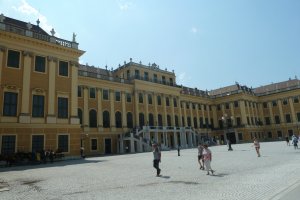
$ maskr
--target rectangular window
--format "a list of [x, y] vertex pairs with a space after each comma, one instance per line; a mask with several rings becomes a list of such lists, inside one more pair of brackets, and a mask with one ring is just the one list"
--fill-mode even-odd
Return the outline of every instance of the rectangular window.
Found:
[[229, 109], [229, 103], [226, 103], [225, 106], [226, 109]]
[[3, 155], [7, 155], [15, 153], [16, 141], [16, 136], [14, 135], [3, 135], [2, 137], [1, 154]]
[[3, 112], [3, 116], [16, 116], [17, 114], [18, 95], [17, 93], [10, 92], [6, 92], [4, 93]]
[[243, 139], [243, 134], [242, 133], [238, 133], [238, 138], [241, 142]]
[[198, 104], [198, 109], [201, 110], [201, 104]]
[[68, 76], [68, 62], [63, 61], [59, 61], [59, 75], [62, 76]]
[[173, 98], [173, 101], [174, 107], [177, 107], [177, 102], [176, 98]]
[[186, 109], [189, 109], [189, 103], [186, 103]]
[[109, 91], [107, 90], [103, 90], [103, 100], [109, 100]]
[[129, 93], [126, 94], [128, 104], [130, 101], [131, 103], [131, 94]]
[[130, 70], [127, 70], [127, 79], [129, 80], [131, 78], [130, 75]]
[[234, 101], [234, 107], [238, 107], [239, 105], [238, 101]]
[[267, 102], [263, 102], [263, 108], [267, 108]]
[[250, 119], [251, 118], [247, 117], [247, 124], [250, 125]]
[[196, 104], [192, 103], [192, 109], [195, 110], [195, 105]]
[[276, 115], [275, 118], [275, 122], [276, 124], [280, 124], [280, 119], [278, 115]]
[[148, 94], [148, 104], [151, 105], [152, 105], [152, 95], [150, 94]]
[[91, 149], [92, 151], [96, 151], [97, 149], [97, 139], [91, 139]]
[[46, 68], [46, 58], [44, 57], [39, 56], [35, 56], [35, 71], [40, 72], [45, 72]]
[[280, 140], [282, 137], [282, 132], [281, 131], [277, 131], [277, 135]]
[[78, 97], [82, 97], [82, 86], [78, 86]]
[[154, 74], [153, 79], [153, 80], [156, 84], [158, 81], [157, 74]]
[[63, 152], [68, 152], [69, 150], [69, 136], [67, 135], [58, 135], [58, 151]]
[[204, 105], [204, 111], [206, 111], [207, 107], [206, 109], [206, 105]]
[[287, 105], [288, 104], [288, 100], [286, 99], [283, 100], [283, 105]]
[[68, 118], [68, 98], [60, 97], [58, 97], [58, 118]]
[[294, 135], [293, 130], [288, 130], [288, 134], [290, 138], [291, 137]]
[[275, 101], [272, 101], [273, 108], [274, 107], [278, 106], [277, 105], [277, 101], [273, 100]]
[[219, 103], [217, 106], [217, 110], [220, 111], [221, 109], [221, 105]]
[[169, 78], [170, 86], [173, 86], [174, 82], [173, 84], [173, 79], [171, 78]]
[[298, 97], [294, 97], [294, 103], [299, 103], [299, 98]]
[[32, 109], [32, 117], [44, 117], [44, 96], [40, 95], [33, 95], [33, 99], [32, 104], [33, 102]]
[[266, 125], [270, 125], [271, 124], [270, 121], [270, 117], [265, 117], [265, 123]]
[[11, 50], [8, 50], [7, 66], [10, 67], [15, 68], [19, 68], [20, 60], [20, 52]]
[[297, 115], [297, 121], [300, 122], [300, 112], [298, 112]]
[[238, 117], [236, 119], [237, 126], [241, 126], [241, 119], [242, 118]]
[[157, 96], [157, 104], [160, 105], [161, 105], [161, 97], [159, 96]]
[[96, 98], [96, 92], [95, 88], [89, 88], [89, 98]]
[[291, 118], [290, 114], [286, 114], [286, 123], [291, 123]]
[[165, 84], [166, 84], [166, 80], [165, 76], [162, 76], [162, 83]]
[[32, 152], [42, 152], [40, 151], [44, 150], [44, 135], [32, 135]]
[[121, 93], [118, 91], [116, 91], [115, 94], [115, 101], [121, 101]]
[[139, 70], [135, 70], [135, 78], [138, 79], [140, 78]]
[[143, 103], [143, 94], [141, 93], [139, 93], [139, 103]]
[[148, 72], [144, 72], [144, 80], [148, 81], [149, 80], [149, 76]]
[[272, 138], [272, 132], [268, 132], [268, 138]]

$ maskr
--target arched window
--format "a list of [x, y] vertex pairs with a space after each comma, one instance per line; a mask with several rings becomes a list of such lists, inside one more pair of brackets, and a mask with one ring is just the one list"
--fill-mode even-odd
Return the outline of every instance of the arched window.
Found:
[[115, 114], [115, 118], [116, 128], [122, 128], [122, 119], [121, 112], [117, 111]]
[[167, 115], [167, 126], [171, 126], [171, 116], [169, 115]]
[[163, 126], [162, 115], [160, 114], [158, 114], [158, 126]]
[[139, 113], [139, 125], [141, 129], [145, 124], [144, 115], [143, 113]]
[[149, 113], [149, 124], [147, 125], [151, 126], [154, 126], [154, 117], [152, 113]]
[[97, 126], [97, 114], [96, 110], [93, 109], [89, 111], [89, 127], [96, 128]]
[[198, 128], [197, 122], [197, 118], [195, 116], [193, 122], [194, 120], [194, 127], [197, 128]]
[[133, 117], [131, 112], [128, 112], [127, 115], [127, 127], [129, 128], [133, 128]]
[[185, 121], [183, 116], [182, 119], [182, 126], [185, 127]]
[[150, 104], [151, 106], [152, 102], [152, 95], [150, 94], [148, 94], [148, 104]]
[[82, 115], [82, 111], [79, 107], [78, 110], [78, 117], [80, 121], [81, 126], [83, 122]]
[[109, 112], [108, 111], [104, 111], [103, 114], [103, 127], [105, 128], [109, 128], [110, 126], [110, 119]]
[[166, 97], [166, 106], [170, 106], [170, 102], [168, 97]]
[[179, 127], [179, 120], [177, 115], [175, 115], [175, 126], [178, 127]]

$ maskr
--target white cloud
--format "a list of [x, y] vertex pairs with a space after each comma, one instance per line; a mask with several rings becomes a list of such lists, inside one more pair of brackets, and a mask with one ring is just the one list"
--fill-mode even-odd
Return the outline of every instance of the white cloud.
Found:
[[[26, 0], [22, 0], [20, 5], [18, 7], [14, 6], [13, 7], [14, 10], [20, 13], [36, 18], [36, 20], [39, 19], [40, 23], [40, 27], [49, 33], [53, 27], [49, 24], [47, 19], [46, 16], [42, 15], [38, 10], [30, 5]], [[56, 33], [56, 36], [59, 37], [59, 35], [60, 34]]]
[[120, 10], [122, 11], [126, 11], [133, 7], [133, 3], [131, 2], [119, 1], [118, 4]]
[[190, 31], [195, 34], [199, 32], [199, 31], [196, 27], [192, 27]]

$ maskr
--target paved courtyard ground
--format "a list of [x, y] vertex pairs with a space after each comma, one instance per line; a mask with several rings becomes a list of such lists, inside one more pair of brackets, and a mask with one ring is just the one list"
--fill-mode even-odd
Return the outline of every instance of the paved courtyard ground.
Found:
[[233, 151], [228, 152], [226, 146], [209, 147], [213, 153], [212, 168], [216, 170], [215, 176], [208, 176], [205, 171], [200, 170], [197, 161], [197, 148], [181, 150], [181, 156], [177, 157], [177, 151], [163, 151], [161, 165], [162, 177], [155, 177], [155, 170], [152, 166], [152, 153], [146, 153], [88, 158], [84, 160], [72, 160], [43, 165], [0, 168], [0, 183], [5, 191], [0, 192], [0, 200], [6, 200], [17, 199], [28, 200], [36, 199], [40, 200], [81, 199], [105, 199], [152, 200], [159, 199], [204, 200], [208, 199], [217, 200], [243, 200], [270, 199], [293, 200], [300, 199], [300, 149], [294, 150], [293, 146], [288, 146], [283, 142], [277, 142], [261, 143], [261, 157], [257, 157], [252, 144], [243, 144], [233, 145]]

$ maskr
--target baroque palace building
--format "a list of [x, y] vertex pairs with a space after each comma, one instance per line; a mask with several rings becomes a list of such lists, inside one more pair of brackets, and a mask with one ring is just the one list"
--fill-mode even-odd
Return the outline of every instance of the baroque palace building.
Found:
[[80, 148], [84, 147], [86, 155], [129, 153], [149, 151], [153, 142], [159, 143], [163, 149], [170, 149], [175, 148], [179, 145], [183, 148], [195, 147], [199, 142], [222, 143], [230, 139], [232, 143], [250, 142], [253, 137], [258, 137], [261, 141], [274, 140], [280, 140], [287, 135], [299, 134], [300, 128], [300, 82], [297, 78], [256, 88], [251, 88], [237, 84], [210, 91], [205, 91], [176, 84], [176, 74], [160, 67], [154, 63], [145, 65], [140, 62], [136, 63], [132, 59], [115, 69], [101, 68], [78, 64], [79, 58], [85, 51], [79, 50], [74, 33], [72, 41], [56, 38], [53, 28], [50, 35], [41, 28], [38, 20], [36, 25], [6, 17], [2, 14], [0, 18], [0, 142], [1, 154], [8, 154], [18, 152], [35, 152], [48, 149], [61, 151], [68, 157], [78, 157], [80, 153]]

